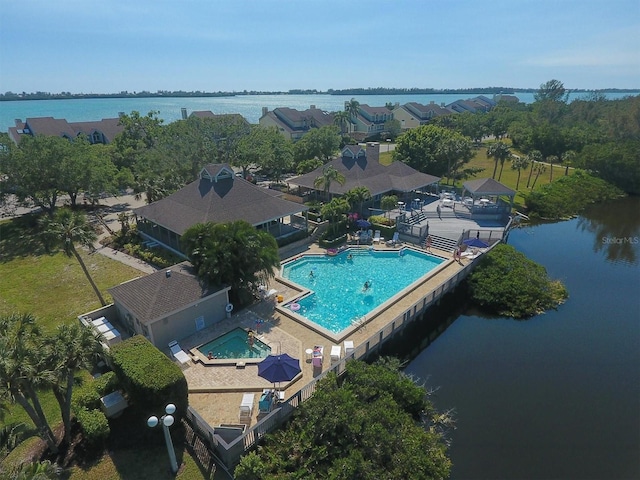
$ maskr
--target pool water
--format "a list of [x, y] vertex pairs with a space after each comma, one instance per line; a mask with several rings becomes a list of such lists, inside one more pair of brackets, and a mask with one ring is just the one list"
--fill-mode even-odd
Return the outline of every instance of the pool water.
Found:
[[[282, 276], [314, 292], [298, 301], [300, 308], [295, 312], [335, 334], [355, 324], [366, 315], [443, 262], [443, 259], [409, 249], [400, 251], [346, 250], [334, 257], [324, 256], [304, 256], [285, 265]], [[370, 283], [368, 290], [363, 288], [366, 281]], [[349, 253], [353, 258], [349, 259]]]
[[197, 348], [206, 357], [210, 351], [217, 359], [231, 359], [254, 358], [266, 358], [271, 352], [271, 348], [256, 338], [254, 337], [253, 346], [249, 345], [248, 336], [248, 332], [241, 328], [237, 328]]

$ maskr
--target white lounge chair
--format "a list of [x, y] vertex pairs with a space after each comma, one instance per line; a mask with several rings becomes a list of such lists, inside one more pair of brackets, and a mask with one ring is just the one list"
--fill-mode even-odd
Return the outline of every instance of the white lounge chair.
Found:
[[169, 346], [172, 356], [182, 365], [188, 364], [191, 360], [190, 356], [185, 352], [181, 348], [177, 342], [178, 341], [173, 341], [169, 343]]
[[253, 410], [254, 400], [255, 395], [252, 393], [244, 393], [243, 396], [239, 411], [239, 422], [245, 424], [250, 424]]
[[341, 347], [338, 345], [333, 345], [331, 348], [331, 354], [330, 352], [331, 361], [333, 362], [337, 362], [340, 360], [341, 356]]
[[345, 356], [348, 356], [354, 353], [354, 345], [353, 341], [349, 340], [345, 340], [344, 342]]
[[374, 234], [373, 241], [373, 243], [378, 243], [382, 240], [383, 240], [380, 235], [382, 235], [381, 234], [380, 230], [376, 230]]
[[398, 232], [394, 232], [392, 239], [386, 242], [388, 246], [394, 246], [398, 244], [399, 242], [399, 234]]

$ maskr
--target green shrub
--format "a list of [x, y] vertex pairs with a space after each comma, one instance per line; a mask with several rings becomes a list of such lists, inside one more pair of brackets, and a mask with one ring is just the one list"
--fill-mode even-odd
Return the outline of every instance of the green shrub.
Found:
[[77, 414], [82, 409], [96, 409], [100, 408], [100, 401], [101, 395], [96, 388], [96, 385], [94, 381], [89, 381], [73, 389], [72, 396], [72, 410]]
[[566, 299], [568, 295], [566, 288], [558, 281], [553, 281], [549, 279], [545, 268], [529, 259], [510, 245], [500, 244], [492, 249], [482, 260], [478, 266], [469, 276], [467, 280], [473, 300], [482, 307], [497, 314], [519, 318], [529, 317], [556, 307]]
[[544, 185], [526, 196], [526, 203], [529, 215], [547, 219], [555, 219], [566, 218], [578, 214], [588, 205], [621, 197], [625, 194], [614, 186], [599, 178], [592, 176], [585, 172], [579, 170], [573, 175], [561, 177], [552, 183]]
[[177, 409], [175, 416], [179, 420], [185, 413], [188, 406], [188, 391], [186, 379], [180, 368], [145, 338], [139, 334], [112, 347], [111, 352], [115, 372], [123, 388], [127, 392], [130, 402], [151, 413], [163, 410], [167, 403], [172, 403], [176, 405]]
[[76, 418], [80, 425], [83, 432], [84, 438], [89, 445], [94, 446], [101, 446], [106, 440], [110, 433], [109, 423], [106, 417], [102, 411], [97, 409], [80, 408], [76, 413]]
[[113, 392], [119, 389], [120, 384], [117, 376], [114, 371], [109, 371], [94, 380], [94, 386], [96, 390], [101, 397]]

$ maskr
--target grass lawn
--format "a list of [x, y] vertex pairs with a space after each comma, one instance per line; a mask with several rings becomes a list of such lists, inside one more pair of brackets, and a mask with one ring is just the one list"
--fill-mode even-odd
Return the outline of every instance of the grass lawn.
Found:
[[[460, 189], [463, 183], [469, 180], [480, 178], [492, 178], [495, 161], [486, 155], [488, 145], [484, 144], [476, 150], [474, 156], [466, 168], [475, 167], [484, 169], [480, 172], [467, 180], [455, 182], [455, 186]], [[525, 170], [521, 171], [519, 185], [517, 190], [517, 194], [514, 200], [516, 208], [521, 209], [524, 205], [524, 195], [528, 194], [531, 190], [526, 188], [527, 182], [531, 166]], [[511, 169], [511, 161], [506, 161], [499, 181], [511, 189], [516, 190], [517, 176], [519, 172]], [[550, 183], [551, 167], [547, 165], [546, 170], [539, 177], [536, 183], [536, 189], [540, 186]], [[380, 163], [388, 165], [393, 161], [392, 156], [392, 152], [380, 152]], [[561, 165], [554, 165], [553, 170], [553, 178], [556, 179], [565, 175], [565, 167]], [[500, 175], [500, 165], [498, 165], [496, 176], [496, 181]], [[532, 184], [535, 177], [535, 171], [532, 175], [530, 184]], [[571, 167], [568, 174], [572, 174], [574, 171]], [[520, 152], [514, 151], [517, 155], [522, 155]]]
[[[28, 225], [34, 224], [30, 218], [0, 221], [0, 276], [2, 283], [0, 294], [0, 316], [15, 313], [32, 313], [45, 330], [52, 331], [57, 324], [76, 322], [79, 314], [99, 308], [100, 303], [77, 261], [61, 253], [49, 254], [43, 251]], [[193, 458], [185, 451], [182, 456], [185, 466], [177, 477], [170, 474], [166, 449], [163, 442], [160, 446], [114, 452], [105, 455], [87, 468], [75, 467], [69, 474], [69, 480], [84, 479], [161, 479], [166, 478], [203, 479], [204, 475]], [[96, 253], [91, 254], [81, 249], [80, 253], [106, 301], [111, 302], [107, 289], [126, 281], [145, 274], [135, 269]], [[22, 408], [13, 404], [0, 422], [0, 426], [23, 423], [27, 439], [7, 457], [8, 462], [22, 457], [38, 440], [35, 436], [33, 424]], [[40, 395], [43, 408], [52, 428], [61, 422], [59, 407], [52, 393], [47, 390]]]

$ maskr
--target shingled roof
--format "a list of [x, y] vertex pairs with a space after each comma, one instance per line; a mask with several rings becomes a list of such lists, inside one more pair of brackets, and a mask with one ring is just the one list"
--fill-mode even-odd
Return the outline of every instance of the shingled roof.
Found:
[[[356, 187], [364, 187], [368, 188], [372, 196], [379, 195], [394, 191], [407, 192], [417, 190], [438, 182], [441, 178], [420, 172], [401, 162], [394, 162], [388, 166], [383, 165], [376, 161], [369, 161], [362, 153], [366, 151], [360, 147], [352, 146], [346, 146], [343, 150], [343, 156], [328, 163], [345, 176], [346, 181], [342, 186], [337, 182], [332, 182], [330, 186], [330, 194], [341, 195]], [[289, 182], [304, 188], [315, 190], [314, 181], [323, 174], [324, 165], [309, 173], [289, 180]]]
[[69, 122], [65, 119], [56, 119], [52, 117], [37, 117], [33, 118], [27, 118], [24, 123], [20, 120], [16, 120], [16, 126], [9, 128], [9, 134], [14, 142], [19, 143], [20, 139], [23, 135], [38, 135], [57, 136], [71, 139], [75, 138], [80, 134], [84, 134], [90, 137], [95, 132], [99, 132], [102, 134], [100, 142], [110, 143], [116, 136], [124, 130], [119, 118], [108, 118], [97, 121], [77, 122]]
[[136, 209], [135, 214], [181, 235], [190, 227], [196, 224], [209, 222], [220, 223], [242, 220], [256, 226], [307, 210], [305, 206], [281, 198], [282, 192], [257, 186], [235, 175], [230, 166], [226, 164], [209, 164], [200, 172], [200, 178], [171, 195], [154, 203]]
[[482, 178], [465, 182], [463, 185], [464, 189], [475, 195], [504, 195], [515, 196], [516, 192], [507, 187], [501, 183], [491, 178]]
[[189, 262], [184, 262], [145, 276], [121, 284], [108, 290], [116, 302], [122, 305], [143, 324], [147, 324], [155, 320], [164, 318], [174, 312], [180, 311], [192, 304], [228, 288], [229, 287], [210, 287], [203, 283], [196, 277], [194, 269]]

